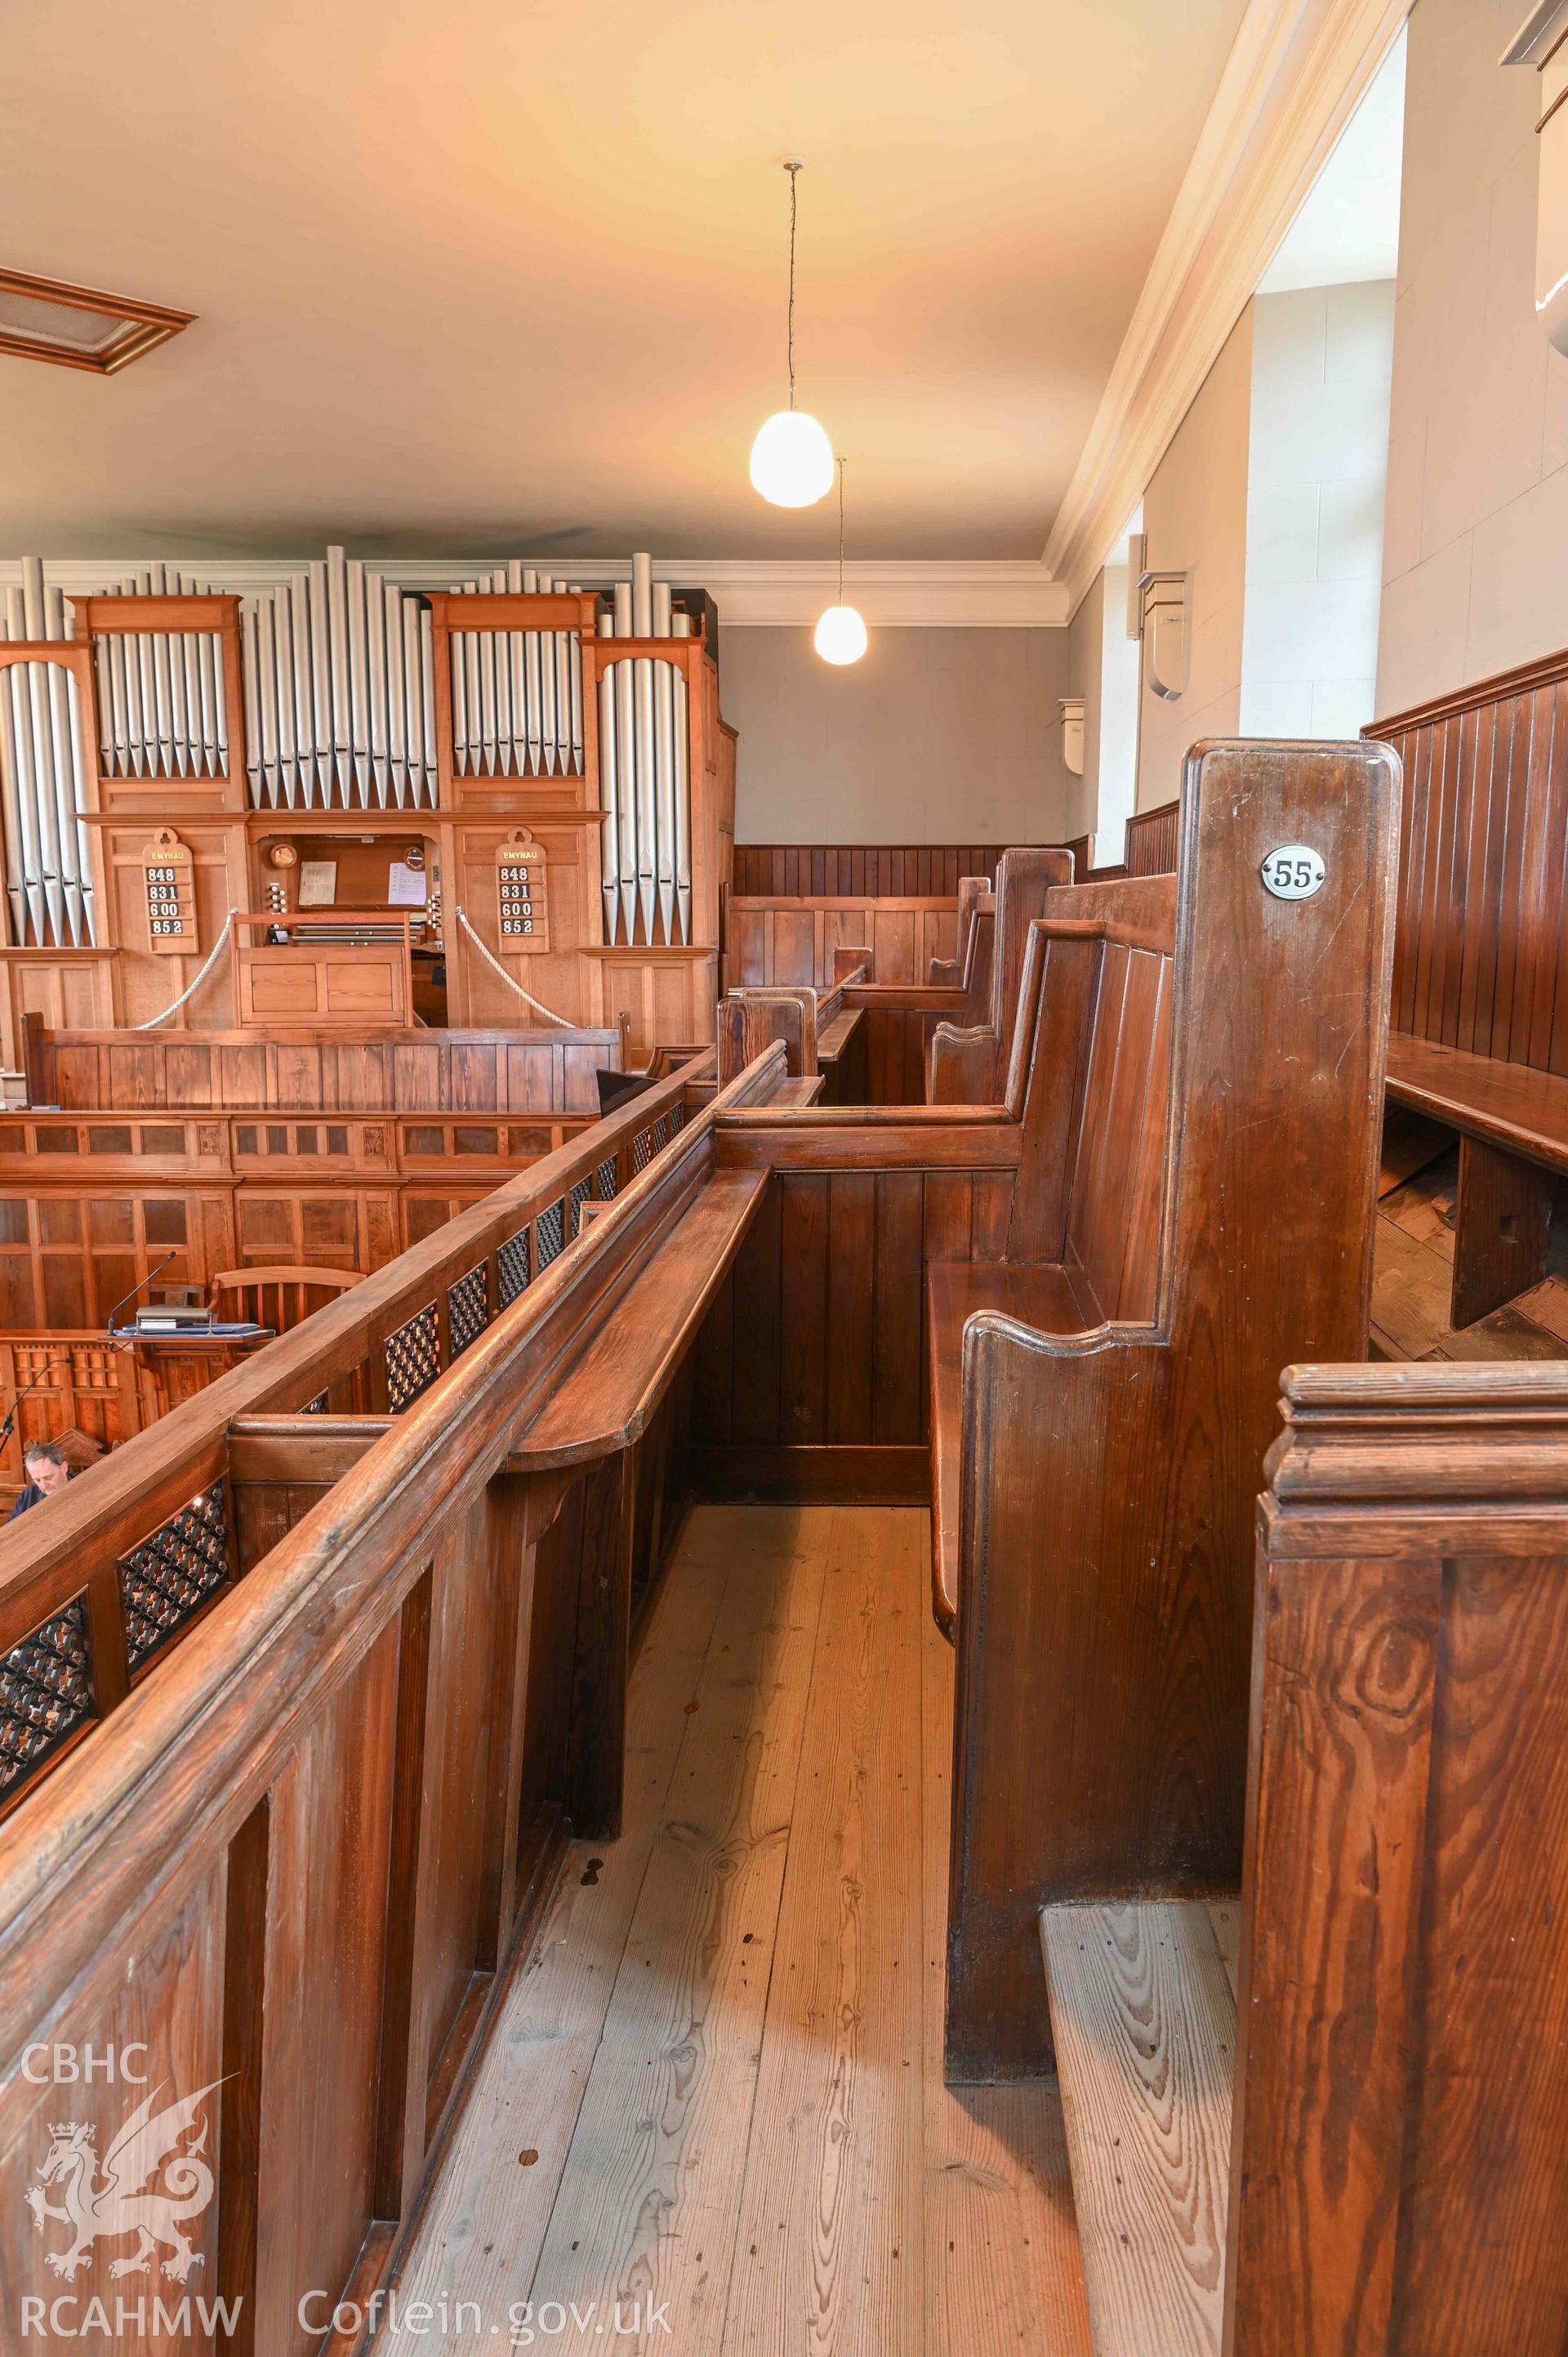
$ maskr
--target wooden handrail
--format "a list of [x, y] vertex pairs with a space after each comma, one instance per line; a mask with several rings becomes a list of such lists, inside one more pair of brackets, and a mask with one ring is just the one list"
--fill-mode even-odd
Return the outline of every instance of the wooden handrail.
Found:
[[[385, 1630], [448, 1532], [456, 1532], [553, 1388], [693, 1199], [710, 1168], [716, 1112], [766, 1099], [784, 1078], [784, 1049], [776, 1044], [692, 1121], [592, 1226], [580, 1252], [563, 1258], [510, 1306], [409, 1412], [395, 1421], [120, 1710], [37, 1787], [27, 1808], [0, 1827], [0, 2065], [63, 1991], [198, 1849], [214, 1852], [230, 1837], [328, 1691], [339, 1692]], [[206, 1435], [220, 1447], [242, 1385], [228, 1378], [189, 1405], [205, 1409], [226, 1388], [225, 1432]], [[297, 1357], [304, 1326], [239, 1372], [253, 1376], [267, 1355]], [[334, 1318], [376, 1280], [308, 1323]], [[175, 1418], [145, 1438], [167, 1438]]]

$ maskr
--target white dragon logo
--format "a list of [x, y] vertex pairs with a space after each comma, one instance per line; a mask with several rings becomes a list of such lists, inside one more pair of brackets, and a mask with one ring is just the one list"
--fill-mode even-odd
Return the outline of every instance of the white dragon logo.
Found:
[[[92, 2126], [81, 2122], [52, 2125], [50, 2148], [36, 2172], [45, 2185], [64, 2180], [64, 2205], [50, 2204], [40, 2186], [28, 2189], [24, 2197], [40, 2233], [48, 2218], [59, 2221], [75, 2230], [70, 2247], [43, 2255], [52, 2271], [70, 2279], [91, 2260], [93, 2243], [136, 2233], [136, 2249], [109, 2266], [111, 2277], [146, 2273], [160, 2244], [171, 2253], [162, 2263], [162, 2275], [182, 2284], [202, 2258], [181, 2230], [183, 2222], [201, 2216], [212, 2200], [216, 2180], [203, 2157], [209, 2129], [204, 2119], [189, 2145], [177, 2151], [179, 2139], [198, 2127], [199, 2108], [221, 2080], [152, 2113], [162, 2087], [153, 2089], [120, 2129], [102, 2161], [102, 2185]], [[146, 2188], [161, 2169], [162, 2186]]]

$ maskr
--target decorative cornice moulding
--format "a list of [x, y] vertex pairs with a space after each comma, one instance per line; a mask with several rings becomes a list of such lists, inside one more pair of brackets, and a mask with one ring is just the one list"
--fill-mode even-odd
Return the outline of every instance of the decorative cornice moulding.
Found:
[[[1069, 620], [1065, 592], [1039, 560], [860, 561], [844, 564], [844, 597], [861, 612], [869, 628], [1061, 628]], [[702, 585], [715, 597], [723, 627], [811, 627], [826, 606], [837, 601], [837, 561], [695, 560], [655, 562], [655, 576]]]
[[1138, 501], [1315, 178], [1410, 11], [1412, 0], [1251, 0], [1045, 553], [1046, 572], [1065, 590], [1069, 612], [1077, 608]]
[[[1065, 589], [1037, 559], [1013, 560], [857, 561], [844, 565], [844, 593], [871, 628], [1062, 628], [1069, 619]], [[716, 600], [722, 627], [811, 627], [837, 593], [837, 560], [654, 559], [654, 579], [705, 587]], [[282, 558], [210, 559], [199, 554], [158, 560], [231, 593], [251, 594], [274, 588], [303, 571], [308, 560]], [[70, 597], [90, 594], [145, 568], [146, 558], [130, 556], [45, 560], [45, 578]], [[443, 589], [483, 568], [484, 558], [407, 559], [367, 558], [367, 566], [406, 589]], [[538, 558], [538, 565], [588, 589], [630, 577], [630, 555], [624, 559]], [[0, 591], [21, 581], [20, 560], [0, 560]]]

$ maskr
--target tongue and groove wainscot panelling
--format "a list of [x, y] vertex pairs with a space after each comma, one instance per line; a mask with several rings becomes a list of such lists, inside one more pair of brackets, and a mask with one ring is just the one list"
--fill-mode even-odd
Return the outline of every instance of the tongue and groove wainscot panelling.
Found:
[[710, 1494], [819, 1501], [922, 1502], [929, 1496], [925, 1271], [932, 1262], [1001, 1258], [1005, 1250], [1014, 1185], [1012, 1168], [943, 1168], [783, 1169], [774, 1179], [701, 1336], [697, 1355], [693, 1430], [697, 1480]]

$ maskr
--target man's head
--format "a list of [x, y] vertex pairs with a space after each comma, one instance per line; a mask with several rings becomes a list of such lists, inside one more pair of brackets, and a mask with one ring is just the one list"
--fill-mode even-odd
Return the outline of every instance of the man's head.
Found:
[[24, 1469], [28, 1481], [45, 1496], [63, 1487], [70, 1479], [70, 1468], [63, 1450], [54, 1442], [36, 1442], [28, 1447], [24, 1453]]

